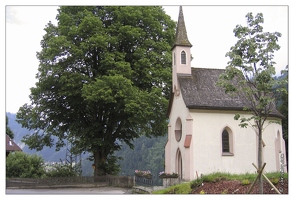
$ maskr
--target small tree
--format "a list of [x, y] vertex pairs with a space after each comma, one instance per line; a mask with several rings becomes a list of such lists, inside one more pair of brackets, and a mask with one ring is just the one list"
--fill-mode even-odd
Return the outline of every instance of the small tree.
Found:
[[39, 178], [43, 176], [44, 176], [45, 172], [44, 165], [43, 166], [44, 161], [43, 158], [37, 155], [31, 155], [21, 152], [13, 152], [15, 153], [10, 153], [6, 159], [6, 177], [9, 178]]
[[[230, 51], [226, 54], [230, 59], [224, 73], [220, 75], [218, 84], [225, 89], [225, 92], [233, 95], [237, 93], [245, 98], [247, 103], [244, 109], [245, 110], [252, 114], [252, 116], [248, 118], [243, 117], [238, 114], [235, 115], [235, 120], [240, 120], [240, 126], [245, 128], [251, 126], [256, 132], [258, 136], [258, 168], [261, 169], [262, 165], [262, 147], [263, 143], [262, 138], [262, 134], [269, 116], [271, 114], [275, 111], [275, 97], [274, 93], [278, 93], [286, 91], [284, 87], [278, 87], [283, 83], [274, 78], [275, 72], [273, 57], [274, 59], [274, 51], [280, 50], [280, 46], [277, 43], [281, 33], [277, 32], [271, 33], [267, 32], [263, 32], [263, 27], [260, 25], [264, 22], [263, 13], [258, 13], [254, 18], [251, 12], [246, 15], [247, 21], [247, 27], [237, 25], [233, 32], [238, 39], [236, 45], [231, 47]], [[259, 183], [259, 192], [263, 194], [263, 189], [262, 176], [260, 176]]]

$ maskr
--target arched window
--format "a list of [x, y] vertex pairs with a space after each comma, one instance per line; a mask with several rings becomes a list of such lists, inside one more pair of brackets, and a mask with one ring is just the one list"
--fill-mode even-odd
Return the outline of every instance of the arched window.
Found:
[[227, 128], [222, 131], [222, 155], [233, 155], [233, 137], [232, 133], [230, 129]]
[[181, 64], [186, 64], [186, 53], [187, 52], [183, 51], [181, 53]]
[[228, 134], [227, 130], [224, 130], [222, 133], [222, 150], [223, 154], [225, 152], [230, 152], [229, 137], [229, 132]]
[[178, 149], [176, 153], [176, 157], [175, 161], [176, 159], [175, 168], [176, 173], [178, 173], [179, 178], [182, 179], [183, 177], [183, 166], [182, 157], [180, 149]]

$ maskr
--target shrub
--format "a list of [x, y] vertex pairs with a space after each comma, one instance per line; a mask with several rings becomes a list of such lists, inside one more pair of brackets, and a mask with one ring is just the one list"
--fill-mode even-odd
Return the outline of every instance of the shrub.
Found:
[[204, 190], [201, 190], [199, 194], [206, 194]]
[[275, 185], [277, 185], [279, 181], [279, 178], [270, 178], [270, 181]]
[[250, 183], [251, 182], [247, 179], [245, 179], [241, 181], [241, 184], [244, 185], [249, 185]]
[[57, 163], [57, 164], [51, 166], [51, 169], [46, 172], [46, 176], [49, 177], [74, 177], [78, 176], [78, 169], [77, 167], [66, 164]]
[[221, 194], [228, 194], [228, 190], [226, 189], [222, 191]]
[[32, 155], [21, 152], [15, 152], [9, 154], [6, 159], [6, 177], [9, 178], [39, 178], [45, 175], [44, 162], [43, 158], [37, 155]]

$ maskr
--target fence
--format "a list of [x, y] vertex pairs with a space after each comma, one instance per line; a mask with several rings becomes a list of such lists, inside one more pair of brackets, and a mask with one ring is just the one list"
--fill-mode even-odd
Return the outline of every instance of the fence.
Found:
[[148, 186], [150, 187], [153, 186], [153, 180], [151, 176], [151, 178], [147, 178], [138, 176], [135, 176], [135, 185]]
[[107, 176], [92, 177], [94, 176], [88, 177], [61, 177], [39, 178], [12, 178], [6, 179], [6, 186], [7, 188], [11, 187], [18, 188], [31, 188], [50, 187], [54, 187], [59, 186], [68, 187], [81, 185], [96, 186], [100, 184], [111, 186], [121, 187], [125, 187], [129, 188], [133, 187], [134, 183], [134, 181], [133, 177], [127, 176], [117, 176], [105, 175]]
[[[150, 183], [150, 180], [145, 180], [140, 178], [139, 176], [135, 176], [134, 180], [135, 178], [135, 182], [137, 182], [137, 184], [135, 183], [136, 185], [140, 185], [142, 183], [143, 186], [146, 182], [148, 185], [152, 184], [154, 186], [161, 186], [163, 185], [163, 181], [162, 178], [161, 178], [157, 175], [152, 175], [152, 183]], [[139, 178], [136, 179], [136, 177], [137, 177]]]

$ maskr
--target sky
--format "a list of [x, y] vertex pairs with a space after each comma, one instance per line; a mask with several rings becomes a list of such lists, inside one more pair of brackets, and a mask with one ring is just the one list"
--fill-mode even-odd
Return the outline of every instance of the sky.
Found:
[[[225, 68], [228, 61], [225, 55], [236, 42], [236, 38], [234, 37], [233, 30], [237, 24], [246, 25], [246, 20], [245, 16], [249, 11], [255, 15], [259, 12], [263, 13], [265, 22], [263, 23], [264, 31], [272, 32], [277, 31], [283, 34], [279, 41], [281, 49], [275, 53], [276, 69], [277, 75], [288, 65], [289, 61], [288, 45], [289, 41], [288, 32], [288, 6], [208, 6], [182, 5], [186, 27], [189, 40], [193, 46], [191, 52], [194, 58], [192, 62], [192, 67], [211, 68]], [[36, 57], [36, 52], [41, 51], [40, 42], [45, 33], [44, 29], [46, 24], [50, 21], [55, 24], [57, 23], [55, 19], [58, 6], [36, 6], [32, 5], [18, 6], [14, 5], [5, 7], [5, 101], [6, 112], [16, 113], [23, 104], [30, 103], [29, 96], [31, 87], [34, 87], [36, 82], [35, 76], [38, 71], [38, 61]], [[179, 7], [176, 3], [175, 6], [165, 6], [163, 7], [167, 14], [175, 21], [177, 21], [179, 12]]]

